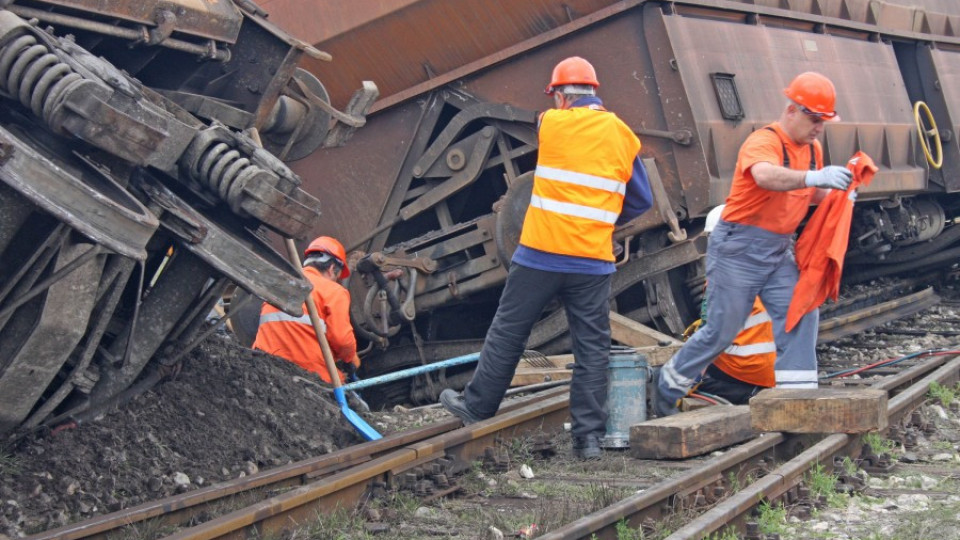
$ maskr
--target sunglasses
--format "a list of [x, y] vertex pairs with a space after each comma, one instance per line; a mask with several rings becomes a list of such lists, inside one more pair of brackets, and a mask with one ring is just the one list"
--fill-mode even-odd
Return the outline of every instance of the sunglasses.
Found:
[[796, 104], [799, 110], [806, 115], [821, 120], [829, 120], [837, 116], [837, 112], [835, 111], [828, 113], [815, 112], [804, 106], [799, 104]]

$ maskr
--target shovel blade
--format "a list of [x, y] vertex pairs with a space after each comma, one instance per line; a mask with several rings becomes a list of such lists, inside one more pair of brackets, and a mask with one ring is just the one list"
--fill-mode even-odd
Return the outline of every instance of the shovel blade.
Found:
[[341, 407], [341, 412], [347, 420], [360, 434], [367, 441], [382, 439], [382, 435], [378, 432], [354, 411], [348, 406], [344, 392], [341, 387], [334, 390], [335, 399]]

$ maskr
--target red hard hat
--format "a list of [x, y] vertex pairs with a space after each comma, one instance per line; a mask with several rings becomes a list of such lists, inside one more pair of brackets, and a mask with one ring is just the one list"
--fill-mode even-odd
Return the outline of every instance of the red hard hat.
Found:
[[596, 88], [599, 84], [595, 70], [591, 63], [580, 57], [570, 57], [561, 61], [554, 67], [550, 83], [544, 91], [548, 94], [552, 94], [555, 87], [572, 84], [590, 85]]
[[304, 252], [304, 256], [307, 257], [313, 253], [325, 253], [337, 259], [341, 266], [340, 279], [345, 279], [351, 274], [346, 262], [346, 253], [342, 244], [337, 240], [328, 236], [322, 236], [313, 240], [309, 245]]
[[814, 72], [804, 72], [797, 76], [784, 91], [785, 95], [796, 104], [800, 105], [805, 113], [822, 118], [827, 121], [839, 121], [840, 118], [835, 109], [836, 92], [833, 83], [822, 74]]

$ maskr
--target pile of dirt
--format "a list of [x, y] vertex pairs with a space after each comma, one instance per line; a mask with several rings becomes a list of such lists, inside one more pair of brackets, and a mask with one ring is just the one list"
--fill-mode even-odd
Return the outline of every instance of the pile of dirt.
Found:
[[317, 377], [282, 359], [238, 346], [225, 334], [215, 334], [187, 356], [179, 374], [117, 408], [83, 425], [70, 424], [20, 440], [15, 446], [0, 451], [0, 536], [20, 537], [178, 493], [326, 453], [363, 441], [343, 418], [328, 388]]

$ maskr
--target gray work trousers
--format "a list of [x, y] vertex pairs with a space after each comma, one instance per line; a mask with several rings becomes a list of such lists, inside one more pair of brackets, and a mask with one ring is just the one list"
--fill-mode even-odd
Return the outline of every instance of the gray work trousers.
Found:
[[706, 324], [692, 336], [661, 370], [658, 389], [662, 400], [672, 403], [683, 397], [697, 381], [700, 374], [735, 339], [751, 312], [755, 298], [758, 294], [772, 320], [777, 353], [775, 369], [778, 387], [808, 388], [817, 386], [817, 364], [815, 348], [819, 321], [819, 310], [806, 314], [791, 332], [785, 332], [786, 315], [799, 274], [793, 251], [792, 235], [772, 233], [760, 228], [721, 220], [709, 237], [706, 264], [706, 272], [708, 295]]
[[607, 417], [608, 366], [611, 342], [609, 316], [610, 275], [592, 275], [543, 271], [512, 263], [496, 314], [486, 336], [475, 373], [465, 389], [464, 398], [468, 408], [482, 418], [492, 417], [496, 412], [512, 379], [533, 327], [548, 302], [557, 296], [562, 301], [569, 325], [575, 361], [570, 390], [570, 412], [572, 420], [572, 436], [579, 437], [589, 435], [604, 436]]

